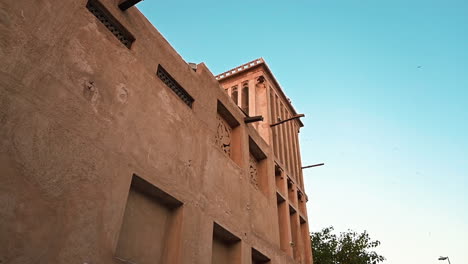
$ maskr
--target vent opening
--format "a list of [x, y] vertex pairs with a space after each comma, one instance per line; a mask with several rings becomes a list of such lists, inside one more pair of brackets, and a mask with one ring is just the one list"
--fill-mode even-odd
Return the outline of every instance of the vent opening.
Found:
[[190, 107], [192, 107], [194, 100], [192, 96], [175, 80], [161, 65], [158, 65], [157, 71], [157, 75], [170, 89], [176, 93], [176, 94], [184, 103]]
[[96, 0], [88, 0], [86, 7], [105, 27], [124, 45], [129, 49], [135, 40], [135, 39], [124, 27], [103, 5]]

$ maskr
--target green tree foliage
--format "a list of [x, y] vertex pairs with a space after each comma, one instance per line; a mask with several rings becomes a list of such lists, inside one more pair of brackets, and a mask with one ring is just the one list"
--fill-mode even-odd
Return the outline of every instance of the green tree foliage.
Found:
[[334, 229], [332, 226], [324, 228], [320, 231], [311, 233], [312, 247], [314, 264], [375, 264], [383, 261], [386, 259], [372, 250], [372, 249], [380, 245], [379, 240], [372, 241], [366, 231], [359, 234], [353, 231], [341, 232], [339, 236], [335, 235], [333, 232]]

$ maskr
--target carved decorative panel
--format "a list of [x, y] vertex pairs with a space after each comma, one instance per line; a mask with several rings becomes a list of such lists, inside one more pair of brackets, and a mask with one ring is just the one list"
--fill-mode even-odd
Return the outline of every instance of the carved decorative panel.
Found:
[[215, 144], [221, 148], [226, 154], [230, 156], [231, 154], [231, 143], [232, 129], [229, 125], [221, 116], [217, 115], [217, 122], [218, 120], [217, 130], [215, 138]]
[[258, 162], [255, 157], [251, 154], [250, 155], [249, 162], [249, 167], [250, 181], [258, 190]]

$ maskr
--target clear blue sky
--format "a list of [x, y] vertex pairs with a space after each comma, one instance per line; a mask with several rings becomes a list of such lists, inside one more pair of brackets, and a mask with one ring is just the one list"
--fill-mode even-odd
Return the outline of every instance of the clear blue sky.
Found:
[[300, 131], [303, 165], [325, 162], [327, 166], [305, 170], [306, 190], [309, 196], [308, 210], [311, 230], [315, 231], [332, 224], [338, 232], [349, 228], [358, 231], [367, 230], [372, 237], [383, 242], [378, 251], [386, 257], [389, 264], [421, 263], [428, 264], [444, 264], [436, 259], [441, 255], [448, 255], [453, 264], [468, 264], [468, 1], [444, 0], [390, 0], [230, 1], [166, 1], [146, 0], [137, 6], [188, 62], [205, 62], [214, 74], [219, 73], [259, 57], [264, 57], [298, 111], [306, 114], [305, 127]]

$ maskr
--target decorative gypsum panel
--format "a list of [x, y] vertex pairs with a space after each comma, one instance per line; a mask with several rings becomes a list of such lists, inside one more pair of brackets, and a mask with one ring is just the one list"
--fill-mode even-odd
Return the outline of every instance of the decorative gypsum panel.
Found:
[[170, 89], [174, 91], [179, 98], [187, 105], [191, 108], [194, 101], [194, 100], [192, 96], [175, 80], [161, 65], [158, 65], [157, 71], [157, 75]]
[[231, 147], [232, 129], [226, 121], [218, 114], [217, 117], [217, 123], [218, 121], [217, 129], [215, 137], [215, 144], [225, 153], [229, 156], [231, 156]]
[[258, 162], [256, 158], [250, 152], [249, 159], [249, 165], [250, 183], [257, 189], [259, 188], [258, 177]]
[[132, 44], [135, 40], [132, 34], [127, 31], [121, 23], [119, 23], [117, 19], [100, 3], [96, 0], [89, 0], [86, 6], [89, 11], [117, 38], [120, 42], [130, 49]]

